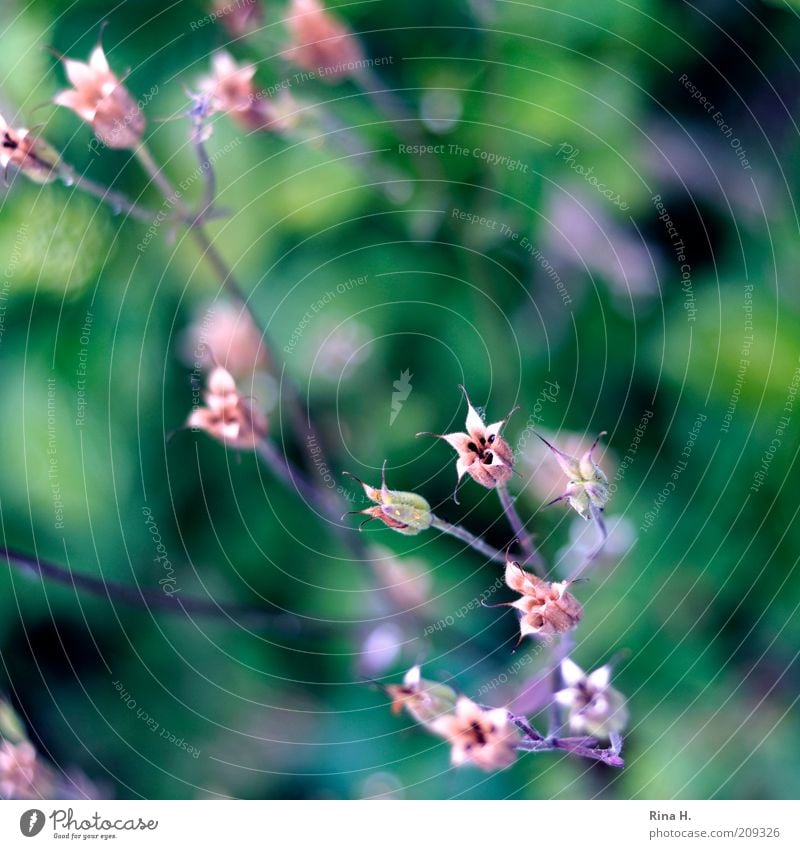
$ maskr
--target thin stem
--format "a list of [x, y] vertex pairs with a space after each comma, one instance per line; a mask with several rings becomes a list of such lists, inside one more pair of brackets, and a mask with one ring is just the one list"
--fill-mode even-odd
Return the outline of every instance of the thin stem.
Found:
[[124, 212], [139, 220], [152, 222], [157, 214], [136, 204], [120, 193], [115, 191], [80, 174], [70, 165], [62, 164], [59, 173], [60, 179], [68, 186], [72, 186], [85, 192], [105, 203], [109, 204], [115, 211]]
[[0, 549], [0, 558], [29, 577], [39, 577], [127, 605], [153, 610], [163, 610], [217, 618], [234, 619], [238, 617], [245, 617], [260, 625], [283, 628], [295, 634], [299, 629], [293, 617], [266, 613], [263, 609], [246, 605], [224, 605], [214, 601], [150, 590], [100, 578], [76, 573], [68, 568], [4, 546]]
[[597, 527], [600, 538], [596, 546], [570, 576], [569, 580], [574, 581], [583, 575], [589, 567], [593, 565], [603, 552], [605, 548], [608, 538], [608, 533], [604, 518], [601, 510], [590, 503], [590, 511], [593, 523]]
[[184, 220], [191, 218], [193, 223], [194, 219], [180, 195], [173, 187], [169, 180], [156, 162], [146, 145], [142, 143], [134, 150], [134, 155], [151, 179], [158, 187], [165, 199], [174, 205]]
[[530, 563], [540, 577], [544, 577], [546, 571], [541, 557], [536, 549], [530, 536], [527, 532], [526, 528], [516, 509], [513, 499], [506, 486], [502, 485], [496, 488], [503, 511], [526, 556], [525, 563]]
[[570, 634], [564, 633], [556, 644], [551, 648], [551, 697], [549, 711], [549, 720], [548, 737], [555, 738], [563, 726], [563, 722], [561, 714], [561, 707], [554, 697], [556, 693], [563, 689], [564, 683], [561, 671], [561, 663], [569, 654], [574, 643]]
[[486, 543], [480, 538], [476, 536], [461, 526], [453, 524], [439, 517], [434, 515], [432, 523], [432, 527], [465, 543], [478, 552], [494, 562], [505, 564], [506, 559], [504, 554]]

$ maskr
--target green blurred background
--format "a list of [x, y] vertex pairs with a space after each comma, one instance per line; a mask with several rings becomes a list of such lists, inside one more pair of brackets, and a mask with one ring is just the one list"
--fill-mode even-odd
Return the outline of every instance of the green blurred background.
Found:
[[[367, 680], [395, 681], [413, 663], [471, 696], [499, 681], [481, 700], [503, 705], [545, 661], [531, 641], [512, 654], [517, 628], [511, 613], [468, 605], [496, 581], [499, 568], [433, 532], [409, 539], [370, 525], [364, 541], [381, 546], [377, 563], [353, 562], [325, 522], [246, 453], [238, 456], [202, 435], [179, 430], [193, 401], [185, 330], [221, 292], [184, 230], [165, 225], [144, 245], [147, 228], [62, 185], [40, 187], [15, 178], [2, 196], [0, 228], [3, 262], [0, 356], [6, 389], [0, 504], [4, 542], [85, 573], [157, 590], [163, 574], [142, 510], [151, 510], [183, 594], [283, 608], [285, 632], [123, 606], [0, 568], [0, 688], [24, 716], [37, 747], [60, 768], [80, 768], [104, 793], [119, 797], [468, 798], [797, 798], [798, 692], [797, 457], [800, 409], [786, 409], [800, 356], [797, 218], [800, 4], [672, 0], [523, 2], [331, 3], [360, 35], [367, 56], [393, 58], [376, 70], [442, 152], [422, 157], [402, 153], [396, 127], [352, 81], [293, 83], [301, 118], [291, 134], [245, 134], [221, 116], [210, 141], [227, 218], [211, 225], [216, 244], [234, 266], [284, 363], [253, 392], [270, 413], [274, 443], [301, 461], [284, 402], [286, 378], [297, 381], [329, 446], [331, 476], [351, 493], [343, 469], [375, 483], [387, 457], [390, 486], [423, 492], [439, 513], [503, 548], [510, 539], [493, 494], [468, 481], [453, 504], [454, 458], [447, 445], [414, 439], [416, 431], [461, 429], [465, 410], [459, 382], [495, 421], [519, 403], [506, 433], [518, 452], [520, 511], [531, 516], [563, 483], [525, 432], [530, 423], [564, 443], [608, 430], [605, 464], [617, 488], [608, 510], [611, 552], [577, 593], [586, 607], [573, 657], [590, 668], [623, 651], [615, 683], [629, 697], [632, 720], [623, 772], [551, 755], [527, 756], [499, 775], [449, 769], [447, 745], [388, 710], [386, 697]], [[159, 121], [180, 113], [216, 47], [258, 64], [257, 81], [266, 88], [297, 73], [285, 57], [284, 3], [268, 3], [264, 28], [235, 41], [218, 23], [191, 27], [210, 11], [204, 2], [6, 2], [1, 5], [0, 113], [41, 131], [78, 169], [157, 210], [161, 200], [126, 151], [91, 152], [91, 130], [48, 102], [65, 80], [47, 47], [84, 59], [101, 30], [110, 60], [137, 98], [156, 91], [146, 108], [150, 146], [176, 184], [196, 169], [185, 120]], [[575, 557], [575, 518], [555, 506], [532, 522], [548, 560]], [[165, 740], [125, 705], [115, 681], [163, 728], [187, 745]], [[391, 424], [393, 383], [410, 371], [411, 392]], [[367, 282], [337, 293], [337, 285], [364, 275]], [[426, 635], [424, 628], [450, 617], [454, 623]], [[497, 223], [473, 224], [454, 209]], [[492, 164], [481, 151], [517, 164]], [[295, 345], [291, 335], [313, 310]]]

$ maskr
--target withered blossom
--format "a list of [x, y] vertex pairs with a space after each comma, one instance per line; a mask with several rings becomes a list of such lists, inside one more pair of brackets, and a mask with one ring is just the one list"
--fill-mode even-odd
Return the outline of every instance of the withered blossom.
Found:
[[401, 685], [387, 685], [384, 689], [392, 700], [391, 709], [393, 714], [399, 714], [404, 708], [418, 723], [428, 726], [444, 715], [453, 711], [457, 698], [455, 691], [448, 686], [421, 678], [421, 668], [416, 664], [405, 675]]
[[587, 675], [579, 666], [567, 657], [561, 664], [561, 674], [565, 688], [553, 694], [555, 701], [568, 709], [568, 720], [571, 731], [576, 734], [587, 734], [602, 739], [607, 739], [612, 735], [622, 732], [627, 724], [629, 717], [624, 696], [610, 685], [611, 669], [610, 665], [604, 665]]
[[102, 47], [98, 45], [92, 52], [88, 64], [64, 57], [63, 62], [67, 76], [73, 87], [59, 93], [53, 100], [57, 104], [67, 107], [92, 126], [95, 135], [106, 147], [119, 149], [134, 148], [140, 143], [145, 127], [145, 119], [137, 103], [115, 74], [111, 70]]
[[292, 0], [286, 21], [292, 46], [287, 55], [299, 68], [319, 74], [323, 80], [334, 81], [353, 72], [351, 67], [363, 61], [363, 54], [358, 41], [345, 25], [338, 20], [317, 0]]
[[505, 418], [492, 424], [486, 425], [473, 406], [465, 388], [459, 384], [468, 405], [465, 433], [440, 434], [424, 432], [416, 436], [432, 436], [445, 440], [457, 453], [456, 469], [457, 473], [457, 488], [464, 474], [468, 474], [479, 484], [489, 489], [504, 485], [513, 473], [513, 451], [507, 442], [500, 434], [501, 428], [518, 408], [512, 409]]
[[259, 0], [214, 0], [214, 15], [233, 37], [241, 37], [252, 33], [262, 25], [264, 18], [263, 11]]
[[531, 573], [524, 571], [518, 562], [507, 559], [505, 573], [505, 582], [509, 588], [521, 594], [517, 601], [490, 606], [495, 607], [509, 606], [521, 611], [519, 643], [526, 636], [550, 637], [569, 631], [577, 625], [583, 615], [582, 607], [575, 597], [568, 591], [570, 581], [554, 582], [546, 581]]
[[187, 426], [195, 430], [202, 430], [232, 449], [253, 450], [259, 441], [267, 437], [267, 418], [246, 398], [237, 389], [235, 380], [225, 368], [218, 366], [208, 375], [207, 388], [204, 394], [205, 406], [194, 409], [187, 421]]
[[183, 346], [184, 359], [198, 367], [210, 368], [220, 364], [236, 378], [252, 378], [254, 373], [266, 367], [267, 354], [262, 335], [248, 311], [227, 301], [219, 301], [206, 306], [197, 312], [187, 330]]
[[37, 753], [32, 744], [25, 740], [16, 744], [4, 739], [0, 745], [0, 797], [7, 799], [29, 799], [47, 796], [45, 787], [37, 787], [40, 768], [37, 758]]
[[470, 763], [486, 771], [490, 771], [504, 768], [516, 761], [516, 746], [521, 736], [512, 721], [509, 713], [505, 708], [485, 709], [463, 696], [457, 700], [454, 713], [439, 717], [430, 724], [431, 730], [448, 740], [452, 746], [451, 761], [455, 767]]
[[37, 183], [48, 183], [58, 177], [59, 155], [50, 145], [33, 135], [28, 129], [11, 127], [0, 114], [0, 134], [2, 141], [0, 148], [0, 165], [5, 173], [10, 165], [22, 172], [25, 176]]
[[423, 497], [411, 492], [403, 492], [388, 490], [385, 479], [385, 462], [382, 471], [382, 484], [379, 490], [365, 483], [350, 473], [345, 473], [360, 483], [368, 498], [377, 505], [353, 513], [365, 515], [369, 517], [362, 525], [377, 519], [399, 533], [406, 535], [415, 535], [431, 527], [433, 518], [429, 503]]
[[264, 92], [257, 90], [253, 82], [256, 66], [248, 64], [238, 64], [229, 52], [221, 49], [212, 56], [212, 73], [199, 81], [200, 92], [208, 98], [210, 112], [225, 112], [247, 131], [266, 130], [279, 131], [288, 128], [293, 122], [291, 116], [294, 106], [288, 92], [282, 91], [277, 99], [269, 99]]
[[560, 467], [569, 479], [566, 491], [551, 503], [566, 500], [581, 517], [587, 520], [601, 513], [609, 499], [609, 486], [607, 477], [593, 459], [593, 452], [601, 438], [605, 435], [605, 431], [600, 433], [586, 453], [580, 458], [573, 457], [557, 448], [541, 436], [539, 437], [554, 455]]

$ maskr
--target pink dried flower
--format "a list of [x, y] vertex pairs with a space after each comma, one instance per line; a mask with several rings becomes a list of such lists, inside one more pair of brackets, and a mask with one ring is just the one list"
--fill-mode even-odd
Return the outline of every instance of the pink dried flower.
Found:
[[14, 744], [6, 740], [0, 744], [0, 797], [7, 799], [28, 799], [41, 797], [42, 793], [36, 786], [38, 771], [37, 754], [35, 748], [27, 741]]
[[250, 378], [253, 374], [266, 366], [267, 354], [260, 331], [247, 311], [228, 302], [217, 302], [197, 313], [188, 329], [183, 348], [184, 358], [197, 367], [211, 368], [220, 364], [236, 378]]
[[583, 614], [581, 605], [567, 589], [571, 582], [548, 582], [531, 573], [524, 571], [518, 562], [508, 559], [506, 564], [505, 579], [507, 586], [520, 594], [520, 598], [514, 602], [492, 605], [494, 607], [509, 606], [521, 611], [519, 643], [527, 635], [542, 637], [549, 637], [566, 632], [576, 627]]
[[343, 23], [339, 21], [317, 0], [293, 0], [286, 23], [289, 31], [292, 48], [287, 54], [301, 69], [318, 73], [322, 79], [332, 81], [347, 75], [352, 71], [351, 66], [363, 62], [363, 54], [357, 40]]
[[421, 668], [416, 664], [405, 675], [401, 685], [386, 685], [385, 690], [392, 700], [392, 713], [397, 714], [406, 709], [417, 722], [431, 728], [433, 723], [444, 715], [453, 711], [457, 699], [455, 691], [446, 685], [421, 678]]
[[193, 410], [186, 424], [193, 429], [202, 430], [232, 448], [246, 450], [253, 450], [259, 441], [267, 437], [267, 418], [238, 392], [234, 378], [227, 370], [220, 366], [213, 370], [207, 379], [207, 390], [204, 394], [205, 406]]
[[452, 744], [451, 761], [455, 767], [470, 763], [486, 771], [505, 768], [516, 760], [516, 746], [520, 736], [506, 708], [484, 709], [465, 697], [460, 697], [456, 704], [454, 713], [440, 717], [431, 723], [431, 730], [448, 740]]
[[234, 37], [241, 37], [249, 34], [259, 28], [265, 18], [259, 0], [214, 0], [214, 14]]
[[63, 59], [66, 73], [73, 87], [59, 93], [54, 100], [56, 104], [66, 106], [91, 125], [97, 138], [108, 147], [121, 149], [136, 147], [141, 140], [145, 125], [145, 119], [138, 105], [110, 68], [102, 47], [98, 45], [93, 51], [88, 64], [67, 58]]
[[629, 716], [624, 697], [617, 690], [610, 686], [611, 670], [610, 665], [604, 665], [588, 675], [570, 659], [566, 658], [561, 663], [561, 673], [565, 688], [554, 694], [555, 701], [568, 709], [570, 730], [576, 734], [588, 734], [601, 739], [606, 739], [623, 731], [627, 724]]
[[208, 97], [211, 112], [217, 111], [226, 113], [241, 126], [248, 131], [269, 130], [279, 131], [288, 128], [292, 122], [290, 115], [293, 105], [287, 92], [282, 91], [279, 100], [270, 100], [254, 86], [253, 79], [257, 68], [253, 65], [238, 65], [229, 52], [222, 50], [215, 53], [212, 59], [212, 73], [199, 81], [200, 91]]
[[58, 176], [59, 157], [57, 152], [48, 144], [30, 133], [28, 129], [11, 127], [0, 114], [0, 134], [2, 141], [0, 148], [0, 166], [6, 171], [11, 164], [36, 183], [49, 183]]
[[424, 432], [416, 436], [429, 435], [445, 440], [458, 454], [456, 465], [458, 478], [457, 487], [465, 473], [470, 475], [477, 483], [489, 489], [504, 485], [512, 475], [514, 459], [512, 449], [500, 433], [501, 428], [518, 408], [513, 408], [505, 418], [490, 425], [486, 425], [471, 403], [465, 388], [460, 385], [468, 404], [468, 412], [466, 420], [466, 433], [453, 433], [444, 435]]

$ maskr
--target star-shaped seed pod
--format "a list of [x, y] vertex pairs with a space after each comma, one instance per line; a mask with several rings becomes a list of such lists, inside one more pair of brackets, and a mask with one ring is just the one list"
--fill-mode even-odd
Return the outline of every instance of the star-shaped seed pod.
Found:
[[508, 602], [495, 605], [484, 605], [488, 607], [513, 607], [521, 612], [520, 623], [520, 635], [517, 645], [528, 635], [544, 638], [564, 633], [576, 627], [583, 614], [582, 606], [569, 591], [570, 581], [550, 582], [524, 570], [518, 562], [511, 560], [507, 553], [505, 581], [509, 588], [520, 594], [520, 598], [513, 602]]
[[207, 381], [207, 389], [204, 395], [205, 406], [196, 408], [188, 418], [187, 425], [194, 430], [202, 430], [229, 447], [244, 450], [254, 450], [258, 442], [266, 438], [268, 426], [266, 417], [246, 398], [238, 392], [234, 378], [225, 368], [218, 366], [210, 374]]
[[350, 74], [363, 59], [363, 54], [358, 41], [345, 25], [326, 9], [319, 0], [292, 0], [286, 21], [292, 47], [286, 54], [296, 65], [319, 76], [323, 81], [332, 82]]
[[344, 473], [361, 484], [366, 496], [377, 505], [360, 511], [353, 511], [349, 514], [362, 514], [370, 517], [360, 526], [362, 527], [369, 522], [377, 519], [399, 533], [406, 535], [415, 535], [431, 527], [433, 516], [428, 501], [415, 493], [388, 490], [385, 479], [386, 461], [382, 469], [382, 484], [379, 490], [365, 483], [349, 472]]
[[248, 64], [237, 64], [231, 54], [222, 49], [212, 56], [212, 73], [199, 80], [200, 95], [207, 99], [209, 113], [224, 112], [245, 129], [250, 131], [265, 130], [279, 131], [288, 128], [292, 122], [290, 115], [294, 108], [290, 95], [285, 91], [281, 91], [277, 99], [269, 99], [264, 91], [257, 90], [253, 82], [257, 66]]
[[34, 182], [42, 184], [53, 181], [58, 175], [59, 155], [50, 145], [33, 135], [28, 129], [11, 127], [0, 114], [0, 166], [6, 173], [9, 166], [13, 166]]
[[399, 714], [404, 708], [420, 724], [428, 726], [441, 716], [453, 711], [457, 698], [456, 692], [448, 686], [422, 678], [420, 666], [416, 665], [405, 674], [402, 684], [385, 686], [385, 690], [392, 700], [391, 707], [392, 713]]
[[557, 703], [567, 708], [569, 725], [572, 732], [576, 734], [588, 734], [603, 740], [622, 732], [628, 723], [629, 716], [624, 696], [610, 685], [611, 673], [611, 666], [607, 664], [587, 674], [568, 657], [561, 662], [561, 676], [566, 688], [555, 693], [553, 697]]
[[468, 404], [468, 412], [466, 420], [466, 431], [447, 434], [441, 434], [426, 432], [418, 433], [417, 436], [431, 436], [445, 440], [457, 453], [456, 469], [457, 473], [457, 482], [453, 500], [457, 500], [456, 493], [464, 474], [468, 474], [479, 484], [490, 489], [504, 485], [512, 475], [514, 459], [512, 449], [500, 433], [501, 429], [518, 407], [511, 410], [505, 418], [487, 426], [472, 404], [464, 385], [459, 385]]
[[516, 748], [520, 735], [506, 708], [485, 709], [463, 696], [457, 700], [454, 713], [439, 717], [430, 724], [431, 729], [452, 744], [451, 761], [454, 766], [472, 764], [488, 772], [504, 768], [516, 761]]
[[606, 475], [593, 459], [593, 453], [599, 441], [607, 432], [602, 431], [587, 452], [582, 457], [577, 458], [563, 452], [538, 434], [537, 435], [551, 451], [560, 466], [569, 479], [567, 488], [563, 494], [551, 502], [551, 504], [566, 500], [570, 505], [583, 519], [598, 519], [609, 499], [609, 485]]
[[54, 99], [55, 103], [69, 108], [92, 126], [95, 135], [106, 147], [121, 149], [134, 148], [140, 143], [145, 127], [145, 119], [137, 103], [110, 68], [102, 46], [98, 45], [92, 52], [88, 63], [66, 58], [62, 59], [67, 76], [73, 87], [60, 92]]

